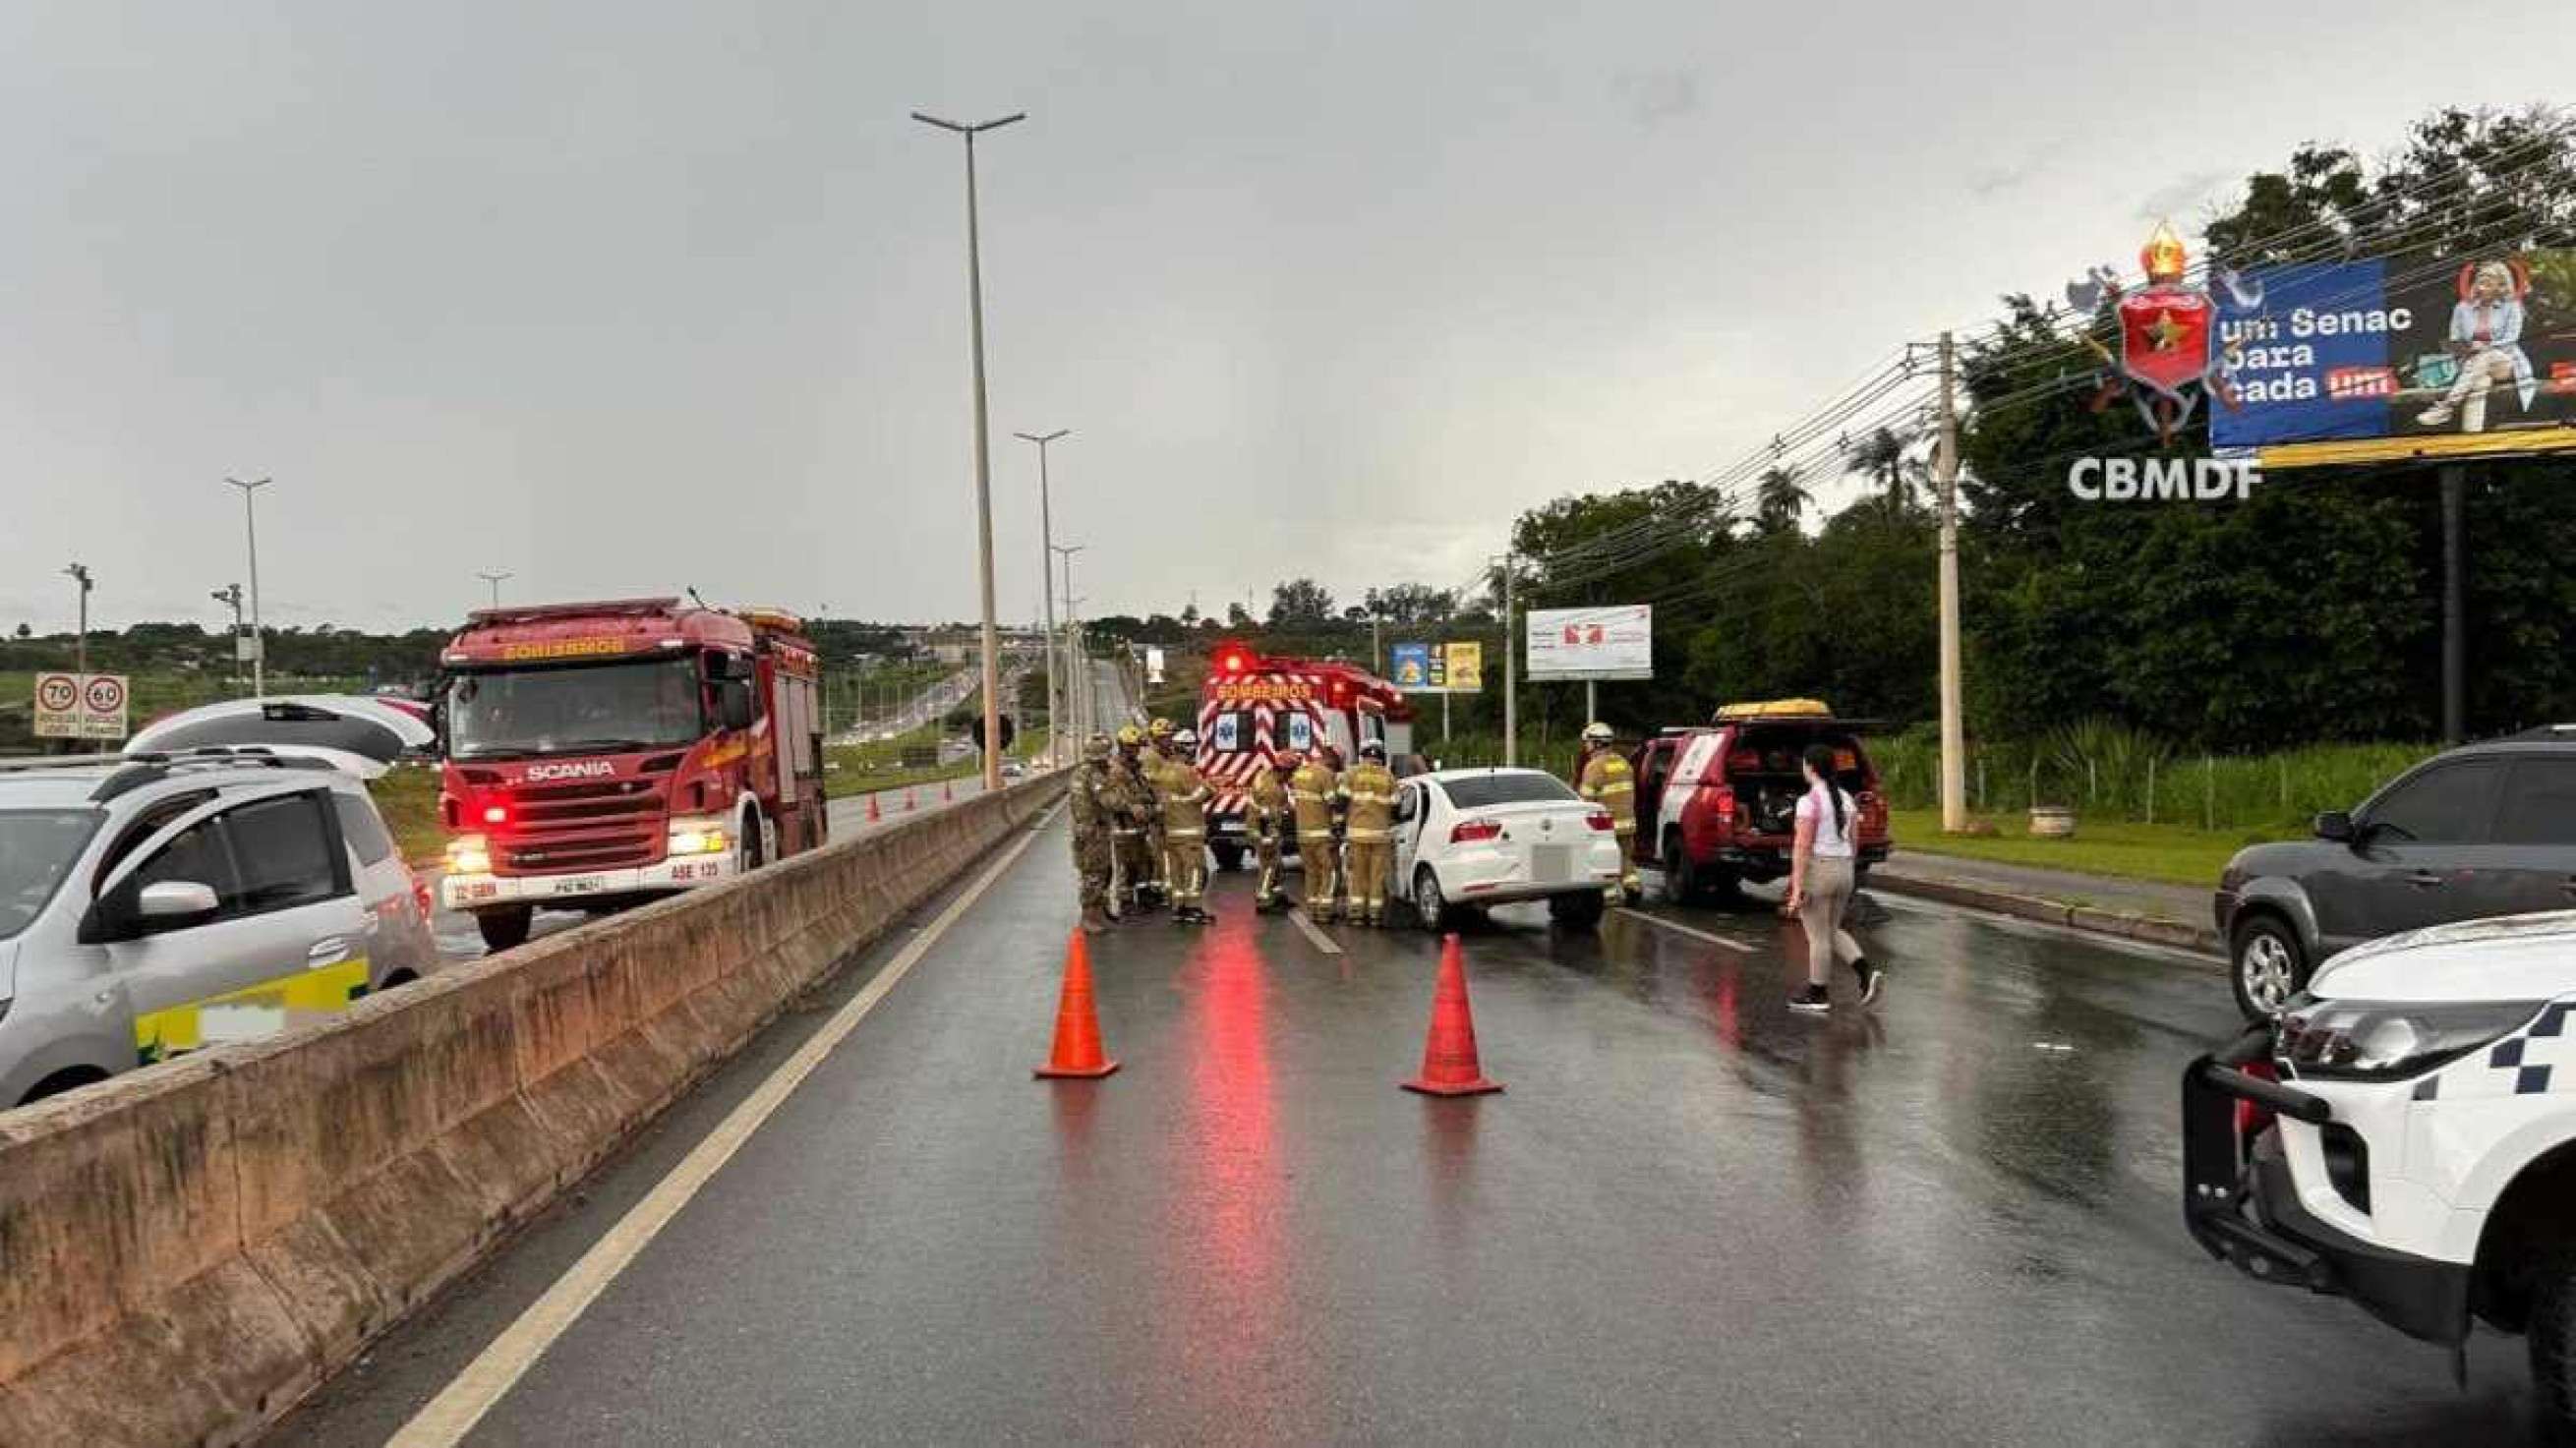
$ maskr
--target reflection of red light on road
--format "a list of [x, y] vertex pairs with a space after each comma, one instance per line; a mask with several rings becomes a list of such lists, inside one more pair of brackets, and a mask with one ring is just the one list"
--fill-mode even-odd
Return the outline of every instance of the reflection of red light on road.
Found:
[[1739, 1015], [1737, 994], [1739, 973], [1734, 968], [1724, 968], [1719, 977], [1716, 1002], [1716, 1027], [1722, 1042], [1732, 1050], [1742, 1046], [1742, 1031]]

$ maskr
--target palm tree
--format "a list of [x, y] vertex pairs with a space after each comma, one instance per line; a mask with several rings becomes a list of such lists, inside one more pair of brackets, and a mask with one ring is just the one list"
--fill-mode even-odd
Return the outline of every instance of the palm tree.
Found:
[[1902, 518], [1915, 504], [1915, 490], [1926, 478], [1926, 468], [1908, 455], [1914, 439], [1884, 426], [1877, 428], [1852, 449], [1846, 472], [1869, 477], [1883, 496], [1882, 506], [1891, 518]]
[[1764, 535], [1775, 535], [1796, 531], [1805, 508], [1813, 500], [1793, 468], [1775, 466], [1760, 474], [1756, 493], [1756, 529]]

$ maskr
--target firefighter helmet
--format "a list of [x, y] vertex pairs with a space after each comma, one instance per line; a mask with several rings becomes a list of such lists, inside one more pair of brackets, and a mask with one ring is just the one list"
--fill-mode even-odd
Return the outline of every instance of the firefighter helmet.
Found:
[[1174, 736], [1174, 725], [1168, 718], [1158, 717], [1151, 720], [1150, 737], [1158, 741]]
[[1581, 736], [1586, 744], [1605, 745], [1613, 741], [1614, 735], [1612, 728], [1605, 722], [1594, 722], [1587, 726]]
[[1194, 731], [1184, 728], [1171, 733], [1168, 740], [1174, 748], [1187, 752], [1196, 750], [1197, 740]]
[[1142, 744], [1143, 736], [1135, 725], [1124, 725], [1117, 731], [1116, 742], [1120, 747], [1133, 748]]

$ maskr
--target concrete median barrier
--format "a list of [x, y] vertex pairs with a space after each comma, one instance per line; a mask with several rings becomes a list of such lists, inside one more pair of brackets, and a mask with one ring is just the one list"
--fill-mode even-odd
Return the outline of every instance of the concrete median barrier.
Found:
[[1061, 777], [1039, 779], [462, 968], [269, 1040], [209, 1050], [0, 1117], [0, 1446], [228, 1444], [246, 1441], [587, 1172], [796, 998], [1044, 811], [1062, 791]]

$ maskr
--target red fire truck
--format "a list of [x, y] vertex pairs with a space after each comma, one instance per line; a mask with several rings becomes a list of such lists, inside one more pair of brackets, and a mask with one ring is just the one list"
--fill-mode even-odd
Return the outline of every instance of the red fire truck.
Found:
[[1215, 647], [1201, 692], [1196, 763], [1216, 794], [1209, 808], [1209, 844], [1220, 869], [1236, 869], [1248, 849], [1244, 798], [1258, 763], [1273, 762], [1283, 749], [1309, 753], [1328, 744], [1339, 750], [1346, 764], [1355, 760], [1360, 742], [1382, 741], [1399, 773], [1413, 752], [1411, 702], [1390, 683], [1358, 667], [1338, 662], [1261, 656], [1245, 645], [1229, 643]]
[[500, 950], [525, 941], [538, 906], [603, 911], [647, 897], [714, 882], [818, 845], [826, 838], [818, 659], [797, 618], [777, 611], [713, 609], [671, 597], [476, 610], [445, 650], [435, 721], [444, 760], [440, 809], [449, 837], [441, 894], [446, 907], [473, 912], [487, 945]]

